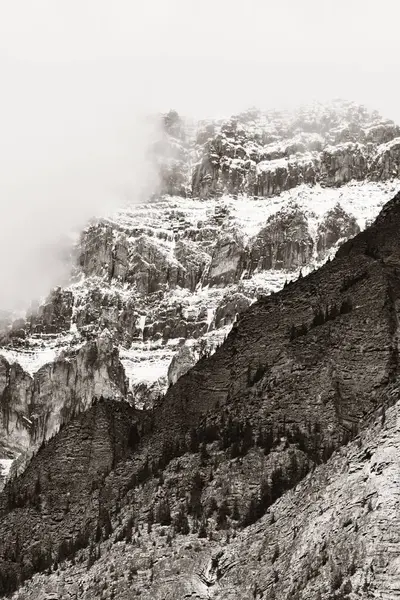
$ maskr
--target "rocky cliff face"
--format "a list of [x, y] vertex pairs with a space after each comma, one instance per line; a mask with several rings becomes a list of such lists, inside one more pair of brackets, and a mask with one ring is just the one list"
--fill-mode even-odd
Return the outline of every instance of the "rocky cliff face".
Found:
[[[213, 352], [223, 341], [239, 315], [261, 296], [279, 290], [288, 282], [313, 270], [333, 255], [340, 245], [363, 229], [399, 185], [396, 167], [399, 130], [395, 124], [350, 103], [337, 102], [328, 107], [316, 106], [290, 113], [250, 111], [221, 122], [188, 123], [173, 111], [164, 117], [164, 133], [153, 152], [161, 173], [160, 191], [149, 203], [128, 208], [91, 224], [82, 234], [70, 286], [56, 290], [26, 318], [4, 324], [0, 352], [17, 374], [16, 360], [26, 375], [14, 375], [36, 389], [35, 403], [44, 409], [51, 396], [46, 385], [32, 384], [31, 378], [42, 379], [38, 371], [65, 350], [76, 352], [86, 343], [93, 343], [105, 328], [109, 331], [125, 372], [109, 378], [107, 367], [102, 370], [101, 384], [87, 383], [82, 368], [67, 377], [63, 398], [64, 383], [57, 388], [57, 409], [50, 400], [49, 413], [70, 412], [72, 388], [79, 397], [78, 404], [87, 405], [90, 395], [99, 392], [108, 395], [116, 383], [123, 396], [127, 390], [121, 382], [129, 377], [129, 392], [138, 406], [151, 406], [173, 381], [183, 374], [199, 357]], [[0, 460], [15, 456], [18, 447], [7, 437]], [[66, 367], [46, 367], [45, 381]], [[58, 416], [48, 429], [50, 436], [59, 422]], [[24, 394], [17, 392], [17, 405]], [[25, 409], [21, 414], [30, 419]]]
[[290, 213], [277, 213], [268, 219], [266, 226], [259, 232], [255, 239], [250, 252], [249, 269], [251, 273], [255, 271], [276, 270], [288, 271], [293, 269], [297, 270], [311, 263], [314, 252], [314, 243], [310, 233], [306, 217], [299, 208], [295, 207]]
[[319, 224], [317, 234], [317, 251], [319, 256], [321, 257], [325, 256], [328, 251], [342, 240], [354, 237], [361, 230], [354, 216], [349, 216], [338, 203], [337, 205], [327, 212], [322, 222]]
[[110, 335], [103, 333], [96, 341], [87, 343], [75, 352], [62, 352], [57, 359], [41, 367], [33, 376], [28, 373], [17, 363], [10, 364], [4, 357], [0, 358], [0, 434], [1, 446], [5, 457], [11, 458], [28, 450], [33, 450], [56, 433], [60, 427], [74, 415], [87, 409], [95, 396], [127, 398], [127, 390], [124, 371]]
[[[102, 401], [66, 425], [32, 461], [22, 476], [7, 485], [0, 497], [0, 569], [3, 594], [37, 571], [49, 571], [26, 583], [14, 598], [67, 598], [74, 594], [87, 598], [128, 598], [138, 593], [145, 598], [277, 598], [396, 598], [398, 594], [397, 507], [397, 433], [399, 384], [398, 313], [400, 298], [400, 247], [397, 240], [400, 223], [400, 194], [381, 211], [376, 223], [343, 245], [335, 258], [316, 271], [251, 305], [237, 320], [227, 339], [212, 356], [204, 357], [157, 401], [152, 414], [134, 412], [126, 403]], [[54, 495], [68, 479], [69, 501], [61, 508]]]
[[[277, 111], [265, 114], [258, 111], [251, 111], [238, 115], [209, 131], [204, 153], [195, 166], [192, 179], [192, 195], [203, 197], [218, 194], [246, 194], [253, 196], [271, 197], [302, 184], [314, 185], [318, 182], [325, 186], [340, 186], [352, 180], [362, 180], [369, 178], [389, 179], [398, 176], [398, 152], [400, 129], [391, 122], [382, 120], [377, 113], [370, 114], [362, 107], [349, 103], [336, 102], [329, 108], [317, 105], [291, 114]], [[205, 131], [201, 140], [206, 136]]]

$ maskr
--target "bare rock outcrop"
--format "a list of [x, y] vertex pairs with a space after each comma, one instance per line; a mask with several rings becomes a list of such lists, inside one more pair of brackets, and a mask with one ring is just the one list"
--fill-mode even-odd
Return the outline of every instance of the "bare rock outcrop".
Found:
[[192, 195], [207, 198], [224, 194], [271, 197], [302, 184], [320, 183], [325, 186], [338, 187], [350, 181], [368, 178], [384, 180], [399, 176], [396, 164], [397, 141], [400, 130], [392, 121], [386, 121], [374, 113], [370, 113], [362, 107], [339, 101], [331, 107], [316, 106], [312, 109], [286, 114], [277, 111], [264, 115], [257, 111], [248, 111], [222, 123], [217, 129], [213, 138], [207, 138], [203, 148], [203, 155], [194, 167], [192, 178]]
[[373, 161], [371, 169], [372, 173], [372, 178], [376, 180], [388, 179], [399, 176], [400, 170], [400, 137], [397, 137], [389, 141], [385, 144], [379, 146], [377, 154]]
[[235, 321], [238, 315], [248, 309], [252, 302], [250, 298], [241, 293], [237, 292], [232, 294], [227, 294], [223, 297], [216, 310], [214, 319], [214, 323], [216, 328], [232, 325]]
[[45, 365], [36, 372], [33, 377], [26, 373], [18, 363], [11, 364], [0, 356], [0, 399], [1, 403], [0, 428], [2, 445], [15, 456], [16, 452], [23, 452], [32, 447], [36, 447], [49, 438], [74, 415], [87, 409], [95, 397], [125, 398], [127, 394], [126, 378], [111, 336], [106, 332], [96, 340], [89, 342], [73, 353], [63, 352], [55, 361]]
[[326, 253], [329, 250], [342, 239], [344, 240], [353, 237], [359, 233], [360, 229], [354, 216], [348, 214], [338, 203], [333, 209], [327, 212], [323, 220], [318, 227], [317, 236], [317, 252], [322, 258]]
[[297, 206], [288, 211], [284, 211], [277, 213], [268, 219], [266, 226], [262, 229], [251, 243], [251, 249], [249, 255], [249, 272], [260, 271], [275, 269], [288, 271], [298, 269], [309, 263], [314, 250], [314, 244], [308, 228], [307, 218]]
[[224, 232], [217, 238], [209, 266], [202, 282], [207, 285], [224, 287], [233, 283], [237, 283], [244, 269], [245, 257], [245, 243], [243, 237], [237, 229], [231, 229]]
[[187, 372], [194, 366], [198, 359], [198, 355], [195, 350], [191, 347], [187, 345], [183, 345], [180, 349], [175, 355], [172, 360], [168, 370], [168, 381], [169, 385], [175, 384], [178, 379]]
[[5, 358], [0, 357], [0, 403], [1, 407], [0, 418], [0, 446], [5, 454], [12, 457], [22, 449], [28, 448], [31, 440], [32, 422], [30, 419], [30, 406], [33, 393], [33, 380], [30, 375], [23, 370], [18, 363], [11, 364], [11, 366]]
[[50, 294], [45, 303], [39, 306], [37, 312], [32, 313], [28, 321], [30, 333], [38, 334], [43, 333], [53, 334], [67, 331], [71, 328], [73, 306], [74, 300], [72, 292], [61, 288], [57, 286]]

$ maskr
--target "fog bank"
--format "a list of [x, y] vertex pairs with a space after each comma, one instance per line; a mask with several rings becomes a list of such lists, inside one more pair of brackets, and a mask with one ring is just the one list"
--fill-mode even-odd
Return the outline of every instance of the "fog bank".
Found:
[[65, 282], [70, 267], [65, 260], [65, 240], [72, 232], [80, 230], [90, 218], [114, 209], [129, 197], [132, 203], [146, 198], [158, 181], [148, 159], [148, 150], [157, 134], [145, 116], [173, 108], [190, 117], [226, 116], [255, 105], [261, 109], [287, 107], [311, 101], [342, 97], [378, 109], [383, 115], [400, 121], [398, 97], [399, 56], [397, 48], [397, 26], [400, 8], [395, 0], [339, 0], [322, 2], [318, 0], [285, 0], [266, 2], [262, 0], [203, 0], [200, 4], [186, 0], [149, 0], [144, 4], [128, 0], [17, 0], [0, 2], [0, 70], [2, 86], [0, 97], [0, 252], [0, 309], [22, 307], [35, 297], [46, 295], [52, 286]]

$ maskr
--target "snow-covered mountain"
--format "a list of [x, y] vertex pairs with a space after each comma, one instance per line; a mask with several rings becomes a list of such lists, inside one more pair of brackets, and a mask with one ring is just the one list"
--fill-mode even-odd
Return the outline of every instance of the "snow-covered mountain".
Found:
[[363, 229], [400, 187], [400, 128], [391, 121], [352, 103], [337, 101], [328, 106], [316, 105], [291, 112], [249, 110], [228, 120], [194, 123], [183, 120], [173, 111], [164, 116], [164, 135], [153, 149], [160, 173], [160, 192], [145, 204], [124, 208], [111, 217], [97, 219], [82, 232], [70, 285], [52, 291], [47, 299], [30, 315], [4, 326], [0, 351], [0, 396], [2, 405], [0, 459], [9, 461], [21, 452], [37, 447], [74, 414], [88, 407], [94, 395], [125, 397], [137, 407], [149, 406], [202, 356], [211, 353], [225, 338], [239, 314], [261, 296], [278, 291], [290, 281], [308, 273], [333, 256], [340, 245]]

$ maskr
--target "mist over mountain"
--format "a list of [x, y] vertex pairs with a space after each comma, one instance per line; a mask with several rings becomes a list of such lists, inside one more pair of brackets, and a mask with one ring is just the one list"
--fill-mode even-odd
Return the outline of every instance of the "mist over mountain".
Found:
[[400, 115], [398, 101], [397, 4], [393, 1], [316, 2], [204, 1], [198, 7], [186, 1], [71, 0], [66, 2], [16, 0], [0, 6], [0, 275], [0, 596], [21, 600], [179, 600], [394, 600], [400, 597], [399, 449], [400, 163]]
[[[253, 105], [260, 108], [293, 107], [303, 102], [343, 97], [359, 101], [393, 119], [400, 120], [394, 88], [396, 65], [395, 31], [391, 33], [397, 9], [395, 3], [385, 0], [377, 13], [374, 2], [352, 2], [343, 21], [339, 12], [309, 0], [300, 8], [289, 0], [267, 7], [256, 0], [251, 1], [244, 12], [236, 2], [205, 3], [194, 20], [189, 16], [187, 3], [176, 0], [165, 3], [154, 0], [141, 7], [119, 0], [111, 12], [107, 2], [72, 2], [55, 7], [52, 2], [41, 0], [37, 8], [25, 0], [18, 0], [11, 6], [1, 6], [0, 53], [3, 87], [0, 103], [1, 147], [0, 199], [2, 211], [1, 268], [4, 283], [0, 303], [2, 309], [23, 308], [53, 285], [64, 283], [68, 272], [58, 240], [80, 230], [88, 220], [122, 204], [127, 188], [133, 201], [154, 187], [155, 176], [145, 158], [154, 133], [144, 116], [175, 108], [182, 114], [194, 118], [229, 116]], [[340, 43], [334, 44], [332, 37], [340, 36]], [[214, 40], [209, 45], [202, 43], [206, 39]]]
[[0, 124], [2, 134], [0, 152], [2, 167], [0, 182], [2, 229], [0, 252], [4, 285], [0, 294], [0, 309], [26, 308], [30, 302], [46, 295], [51, 287], [65, 283], [68, 279], [72, 265], [69, 255], [82, 228], [96, 215], [105, 215], [129, 202], [133, 203], [145, 200], [157, 189], [157, 175], [150, 158], [151, 147], [157, 137], [159, 126], [157, 115], [151, 119], [132, 101], [127, 110], [126, 99], [119, 100], [113, 95], [103, 102], [99, 90], [86, 87], [68, 94], [65, 85], [56, 90], [49, 90], [49, 81], [46, 86], [33, 88], [29, 95], [29, 103], [12, 112], [6, 107], [7, 95], [1, 99]]

